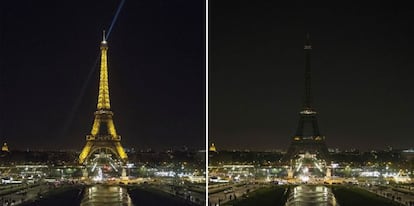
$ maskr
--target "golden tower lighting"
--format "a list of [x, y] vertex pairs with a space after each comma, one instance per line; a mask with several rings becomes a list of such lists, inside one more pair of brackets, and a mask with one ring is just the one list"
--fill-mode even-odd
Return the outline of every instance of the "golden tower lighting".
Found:
[[103, 34], [103, 39], [100, 45], [101, 55], [99, 90], [97, 105], [97, 109], [94, 114], [95, 116], [93, 124], [91, 131], [91, 134], [86, 136], [86, 144], [83, 149], [79, 156], [79, 163], [84, 164], [92, 154], [98, 151], [103, 151], [107, 152], [109, 151], [114, 154], [124, 163], [126, 163], [128, 158], [120, 142], [122, 137], [117, 134], [112, 118], [113, 114], [110, 108], [109, 88], [108, 79], [108, 75], [107, 56], [108, 46], [107, 42], [105, 38], [105, 31]]

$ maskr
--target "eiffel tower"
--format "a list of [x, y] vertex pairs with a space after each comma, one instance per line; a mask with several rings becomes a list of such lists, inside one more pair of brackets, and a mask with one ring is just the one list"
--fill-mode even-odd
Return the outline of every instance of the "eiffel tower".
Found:
[[128, 158], [120, 142], [122, 137], [117, 134], [112, 118], [113, 114], [110, 108], [109, 87], [108, 82], [108, 78], [107, 55], [108, 46], [107, 42], [105, 38], [105, 32], [103, 32], [103, 39], [100, 45], [101, 54], [100, 75], [99, 88], [99, 92], [96, 112], [94, 113], [95, 117], [90, 135], [86, 135], [86, 144], [83, 149], [79, 156], [79, 164], [86, 164], [91, 156], [93, 154], [98, 152], [108, 154], [113, 153], [117, 158], [125, 164]]
[[311, 86], [311, 77], [310, 56], [312, 48], [309, 36], [309, 34], [307, 34], [305, 43], [304, 47], [305, 53], [305, 89], [304, 100], [302, 109], [299, 114], [299, 122], [295, 136], [293, 137], [289, 148], [287, 152], [283, 158], [283, 161], [286, 162], [295, 159], [300, 154], [316, 154], [318, 158], [326, 160], [330, 159], [329, 158], [329, 153], [327, 147], [325, 143], [325, 136], [321, 135], [318, 125], [317, 118], [317, 112], [313, 109], [312, 105]]

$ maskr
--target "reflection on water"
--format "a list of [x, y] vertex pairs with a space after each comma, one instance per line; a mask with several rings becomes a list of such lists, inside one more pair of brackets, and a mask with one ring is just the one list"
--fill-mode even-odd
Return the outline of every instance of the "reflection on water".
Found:
[[103, 205], [120, 206], [131, 206], [133, 205], [131, 200], [126, 189], [119, 186], [111, 185], [96, 185], [85, 188], [84, 196], [81, 203], [81, 206], [99, 206]]
[[286, 206], [339, 206], [339, 204], [337, 204], [336, 200], [333, 194], [330, 189], [324, 186], [308, 185], [299, 185], [294, 188], [289, 195], [288, 199], [286, 203]]

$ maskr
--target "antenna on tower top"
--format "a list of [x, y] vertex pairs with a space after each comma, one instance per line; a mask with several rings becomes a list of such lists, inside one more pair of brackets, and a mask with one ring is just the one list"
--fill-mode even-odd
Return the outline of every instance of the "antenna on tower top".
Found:
[[312, 47], [310, 41], [310, 36], [308, 31], [306, 34], [306, 41], [304, 46], [305, 54], [305, 89], [304, 104], [304, 108], [309, 109], [311, 108], [311, 98], [312, 100], [311, 93], [311, 77], [310, 58], [310, 52], [312, 49]]
[[105, 30], [103, 30], [103, 41], [101, 42], [106, 43], [106, 39]]
[[310, 34], [308, 31], [306, 34], [305, 45], [305, 49], [312, 49], [310, 39]]

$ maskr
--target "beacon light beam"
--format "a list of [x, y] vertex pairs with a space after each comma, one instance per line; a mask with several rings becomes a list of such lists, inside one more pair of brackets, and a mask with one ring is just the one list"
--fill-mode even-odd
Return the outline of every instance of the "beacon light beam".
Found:
[[125, 2], [125, 0], [122, 0], [118, 7], [114, 17], [109, 28], [107, 35], [105, 37], [106, 40], [109, 40], [109, 35], [110, 37], [111, 32], [116, 21], [123, 6]]
[[65, 136], [68, 129], [72, 123], [74, 116], [85, 94], [86, 89], [88, 85], [88, 83], [93, 75], [93, 74], [96, 69], [100, 56], [101, 55], [97, 55], [96, 59], [88, 74], [85, 82], [82, 86], [81, 90], [77, 98], [76, 99], [74, 106], [72, 108], [68, 118], [64, 125], [61, 133], [61, 137], [63, 137]]

